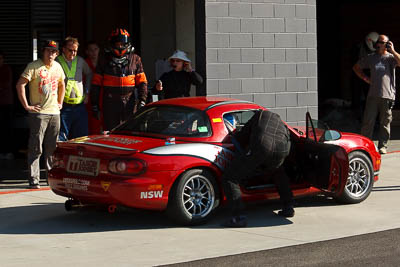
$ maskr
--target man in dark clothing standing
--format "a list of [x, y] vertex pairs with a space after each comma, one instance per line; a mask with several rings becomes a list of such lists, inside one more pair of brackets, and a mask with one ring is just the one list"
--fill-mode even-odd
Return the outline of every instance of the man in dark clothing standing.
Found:
[[153, 94], [159, 95], [159, 99], [164, 99], [182, 97], [186, 97], [190, 96], [190, 88], [191, 84], [198, 85], [202, 84], [203, 80], [201, 76], [196, 72], [192, 69], [190, 60], [183, 51], [177, 50], [169, 59], [169, 61], [173, 70], [163, 74], [158, 82], [157, 81], [152, 91]]
[[145, 74], [140, 56], [134, 53], [134, 49], [131, 44], [129, 33], [124, 29], [116, 28], [111, 34], [109, 38], [109, 45], [105, 48], [106, 58], [104, 64], [99, 64], [96, 68], [96, 72], [93, 77], [90, 95], [93, 113], [96, 118], [100, 119], [100, 112], [99, 107], [100, 95], [102, 92], [102, 103], [104, 126], [104, 130], [110, 130], [126, 120], [140, 108], [146, 104], [147, 94], [147, 79]]
[[283, 209], [278, 214], [285, 217], [293, 217], [295, 213], [293, 207], [293, 196], [289, 184], [289, 179], [284, 170], [283, 165], [285, 158], [289, 155], [291, 142], [290, 141], [290, 133], [278, 114], [265, 110], [261, 110], [256, 112], [252, 118], [247, 122], [241, 130], [236, 132], [232, 137], [239, 143], [243, 151], [242, 153], [238, 152], [229, 166], [225, 171], [222, 177], [223, 188], [228, 202], [228, 207], [232, 213], [232, 217], [222, 225], [230, 227], [245, 227], [247, 224], [247, 218], [241, 215], [243, 204], [241, 198], [240, 183], [254, 175], [257, 169], [262, 169], [267, 172], [271, 172], [283, 205]]

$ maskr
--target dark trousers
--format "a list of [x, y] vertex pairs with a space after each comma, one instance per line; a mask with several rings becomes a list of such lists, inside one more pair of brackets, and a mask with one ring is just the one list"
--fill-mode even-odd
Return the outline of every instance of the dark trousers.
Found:
[[378, 97], [368, 97], [365, 111], [361, 130], [361, 134], [371, 139], [373, 138], [373, 134], [375, 122], [379, 113], [379, 123], [380, 123], [378, 139], [378, 148], [387, 148], [388, 142], [390, 138], [391, 123], [393, 119], [392, 110], [392, 100]]
[[103, 96], [103, 112], [104, 126], [104, 130], [111, 130], [117, 126], [121, 123], [127, 120], [135, 111], [135, 103], [136, 105], [135, 97], [133, 93], [126, 95], [121, 95], [108, 93]]
[[290, 186], [290, 180], [283, 167], [283, 163], [288, 153], [276, 154], [272, 157], [266, 160], [265, 154], [255, 152], [249, 155], [237, 154], [222, 176], [222, 183], [223, 189], [227, 198], [227, 206], [233, 216], [237, 216], [241, 214], [244, 207], [241, 196], [240, 184], [245, 180], [250, 178], [255, 175], [260, 168], [271, 172], [281, 200], [284, 206], [293, 205], [293, 195]]
[[40, 158], [43, 152], [44, 156], [44, 159], [47, 170], [50, 170], [52, 166], [52, 155], [56, 148], [56, 144], [57, 138], [60, 128], [60, 119], [59, 115], [53, 115], [34, 113], [30, 113], [28, 121], [29, 122], [30, 132], [28, 150], [28, 154], [27, 159], [30, 172], [29, 182], [32, 184], [38, 184], [40, 177]]
[[85, 105], [84, 103], [75, 105], [64, 104], [60, 115], [61, 125], [59, 137], [59, 140], [62, 141], [88, 135], [88, 116]]

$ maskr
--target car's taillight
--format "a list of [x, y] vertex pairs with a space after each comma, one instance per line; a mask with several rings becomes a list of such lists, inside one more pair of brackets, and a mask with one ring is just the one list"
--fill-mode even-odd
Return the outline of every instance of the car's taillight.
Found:
[[109, 162], [108, 167], [109, 172], [116, 174], [123, 175], [136, 175], [140, 174], [144, 172], [146, 167], [145, 162], [142, 161], [137, 159], [114, 159]]

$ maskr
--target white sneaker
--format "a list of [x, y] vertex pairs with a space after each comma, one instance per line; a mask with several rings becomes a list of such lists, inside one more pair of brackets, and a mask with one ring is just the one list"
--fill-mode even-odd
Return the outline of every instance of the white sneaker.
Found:
[[379, 153], [382, 154], [386, 154], [387, 153], [387, 149], [385, 147], [381, 147], [379, 150]]
[[38, 184], [31, 184], [29, 185], [30, 189], [40, 189], [40, 185]]

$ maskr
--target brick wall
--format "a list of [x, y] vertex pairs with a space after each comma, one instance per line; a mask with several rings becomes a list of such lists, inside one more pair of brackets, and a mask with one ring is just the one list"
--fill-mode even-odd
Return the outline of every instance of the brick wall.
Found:
[[249, 100], [262, 105], [278, 113], [286, 121], [293, 125], [304, 123], [306, 111], [310, 111], [312, 116], [317, 118], [317, 106], [318, 102], [317, 81], [316, 0], [206, 0], [206, 36], [207, 70], [207, 95], [227, 96], [240, 99]]

